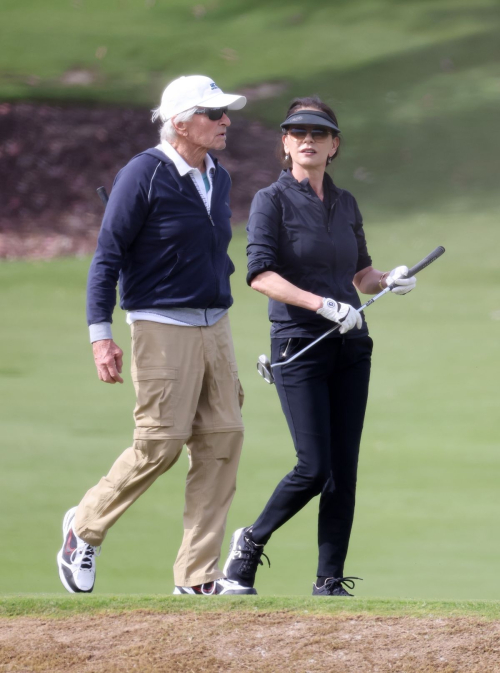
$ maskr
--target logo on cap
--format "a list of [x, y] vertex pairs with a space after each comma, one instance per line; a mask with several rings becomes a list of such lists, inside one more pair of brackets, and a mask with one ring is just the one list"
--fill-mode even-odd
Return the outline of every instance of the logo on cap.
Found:
[[217, 85], [213, 82], [211, 82], [210, 86], [211, 90], [215, 90], [218, 89]]

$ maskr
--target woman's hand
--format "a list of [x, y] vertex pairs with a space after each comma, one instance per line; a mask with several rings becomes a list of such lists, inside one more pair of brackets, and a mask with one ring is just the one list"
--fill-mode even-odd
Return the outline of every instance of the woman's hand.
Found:
[[403, 295], [409, 292], [416, 287], [417, 280], [415, 276], [406, 279], [406, 275], [408, 272], [408, 266], [399, 266], [390, 271], [385, 281], [387, 286], [394, 285], [391, 288], [391, 292], [395, 294]]
[[317, 310], [317, 313], [330, 320], [342, 324], [339, 330], [339, 334], [343, 334], [355, 327], [358, 329], [362, 327], [362, 317], [360, 313], [350, 305], [336, 301], [330, 298], [323, 298], [323, 304], [321, 308]]
[[392, 284], [395, 286], [390, 289], [393, 293], [402, 295], [407, 293], [416, 287], [416, 279], [414, 276], [410, 278], [403, 278], [408, 271], [407, 266], [400, 266], [395, 268], [389, 272], [382, 272], [369, 266], [356, 273], [353, 280], [353, 283], [357, 290], [365, 294], [375, 294]]

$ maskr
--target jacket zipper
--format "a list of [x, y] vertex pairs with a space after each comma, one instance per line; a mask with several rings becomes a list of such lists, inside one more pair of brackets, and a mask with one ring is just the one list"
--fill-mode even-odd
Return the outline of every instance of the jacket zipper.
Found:
[[[219, 283], [216, 271], [215, 264], [215, 224], [210, 212], [207, 210], [208, 217], [212, 226], [212, 235], [211, 239], [212, 245], [212, 263], [215, 282], [215, 286], [216, 290], [214, 300], [210, 303], [213, 305], [218, 298], [219, 294]], [[215, 184], [217, 176], [217, 169], [215, 173], [212, 186], [213, 191], [212, 196], [212, 200], [214, 195], [215, 189]]]
[[330, 205], [329, 211], [327, 217], [327, 230], [329, 234], [330, 232], [330, 222], [333, 210], [339, 198], [338, 195], [334, 202]]
[[[210, 222], [212, 228], [211, 241], [211, 250], [212, 264], [215, 283], [215, 296], [211, 304], [211, 305], [218, 299], [219, 293], [219, 284], [218, 279], [215, 268], [215, 223], [207, 207], [208, 203], [204, 199], [199, 191], [198, 187], [193, 183], [194, 187], [195, 187]], [[212, 185], [213, 194], [212, 192], [212, 198], [215, 191], [215, 183], [217, 176], [217, 171], [216, 169]]]

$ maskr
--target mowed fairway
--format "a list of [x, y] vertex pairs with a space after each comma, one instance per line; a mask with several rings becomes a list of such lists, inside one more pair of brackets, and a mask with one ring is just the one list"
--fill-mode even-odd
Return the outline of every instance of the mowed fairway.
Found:
[[[257, 572], [258, 596], [206, 598], [173, 595], [172, 567], [181, 538], [186, 455], [143, 496], [110, 531], [97, 564], [97, 582], [94, 595], [68, 595], [60, 585], [56, 564], [63, 515], [106, 471], [132, 438], [134, 393], [129, 374], [130, 336], [123, 312], [115, 311], [114, 336], [125, 352], [124, 386], [103, 385], [96, 377], [85, 319], [85, 284], [90, 258], [60, 259], [46, 262], [0, 261], [0, 411], [2, 454], [0, 477], [0, 671], [107, 673], [136, 670], [145, 673], [289, 672], [294, 673], [498, 673], [500, 669], [500, 535], [499, 349], [500, 331], [498, 178], [500, 150], [498, 123], [500, 5], [497, 0], [404, 0], [299, 1], [211, 0], [199, 4], [175, 0], [122, 0], [118, 2], [5, 0], [0, 10], [0, 174], [15, 183], [0, 201], [0, 254], [10, 256], [5, 237], [41, 230], [36, 212], [28, 223], [18, 221], [10, 209], [17, 201], [20, 218], [28, 217], [27, 192], [41, 205], [55, 192], [68, 207], [53, 223], [70, 236], [85, 199], [97, 199], [50, 162], [27, 135], [11, 136], [10, 103], [40, 102], [40, 113], [48, 106], [85, 106], [141, 106], [146, 125], [166, 83], [182, 74], [207, 73], [226, 91], [245, 93], [249, 104], [234, 116], [277, 130], [292, 97], [318, 94], [337, 111], [342, 134], [341, 158], [334, 165], [335, 183], [355, 193], [364, 217], [369, 249], [377, 269], [415, 263], [440, 244], [447, 254], [420, 274], [417, 289], [406, 297], [387, 296], [366, 311], [374, 346], [372, 382], [361, 452], [357, 509], [345, 574], [359, 576], [353, 599], [317, 599], [310, 596], [316, 568], [317, 498], [275, 535], [265, 549], [272, 562]], [[232, 282], [235, 304], [230, 313], [245, 401], [246, 440], [221, 563], [233, 529], [253, 522], [281, 477], [294, 466], [294, 451], [275, 391], [256, 374], [256, 358], [269, 350], [267, 300], [246, 287], [245, 228], [237, 226], [230, 253], [237, 267]], [[84, 142], [98, 165], [106, 165], [105, 153], [85, 122], [65, 138], [75, 167], [96, 177], [78, 150]], [[235, 123], [228, 133], [228, 145], [238, 139], [247, 187], [256, 183], [261, 155]], [[120, 125], [125, 147], [132, 133]], [[241, 196], [235, 174], [233, 202]], [[80, 190], [76, 204], [64, 195]]]
[[[493, 215], [462, 216], [452, 213], [439, 216], [410, 215], [405, 220], [381, 222], [366, 216], [366, 233], [375, 265], [384, 269], [399, 263], [413, 264], [441, 243], [447, 254], [420, 275], [417, 290], [406, 297], [386, 296], [366, 312], [375, 346], [372, 384], [362, 447], [356, 520], [345, 573], [365, 578], [356, 586], [356, 596], [437, 599], [500, 599], [497, 564], [500, 553], [498, 481], [500, 458], [498, 435], [498, 345], [500, 333], [500, 302], [496, 280], [499, 237]], [[84, 318], [85, 282], [89, 259], [62, 259], [48, 262], [5, 262], [0, 265], [0, 309], [4, 317], [0, 335], [0, 393], [2, 401], [2, 467], [0, 478], [1, 593], [62, 593], [54, 558], [61, 543], [61, 516], [106, 472], [117, 454], [131, 443], [133, 391], [127, 369], [130, 360], [129, 333], [121, 311], [115, 312], [115, 339], [126, 350], [125, 385], [111, 386], [97, 382]], [[244, 229], [236, 228], [231, 251], [237, 269], [232, 281], [235, 301], [231, 317], [241, 378], [246, 394], [244, 415], [247, 431], [236, 496], [228, 521], [227, 542], [233, 528], [252, 523], [279, 479], [294, 465], [294, 454], [275, 391], [258, 377], [254, 366], [258, 354], [269, 351], [265, 298], [245, 287]], [[170, 593], [173, 587], [171, 569], [182, 534], [183, 483], [188, 464], [185, 457], [135, 504], [110, 532], [98, 563], [96, 593]], [[312, 501], [292, 522], [276, 533], [266, 549], [273, 566], [259, 569], [257, 586], [261, 595], [308, 595], [315, 575], [316, 500]]]

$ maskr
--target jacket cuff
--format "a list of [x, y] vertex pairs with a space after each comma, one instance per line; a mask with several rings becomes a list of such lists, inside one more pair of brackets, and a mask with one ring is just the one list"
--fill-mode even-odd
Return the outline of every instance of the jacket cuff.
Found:
[[111, 322], [103, 322], [101, 323], [90, 324], [89, 328], [90, 342], [93, 343], [93, 342], [105, 339], [112, 339]]
[[258, 266], [248, 270], [246, 281], [249, 287], [254, 278], [260, 274], [266, 271], [273, 271], [277, 272], [277, 264], [274, 262], [267, 262], [269, 263], [264, 263]]

